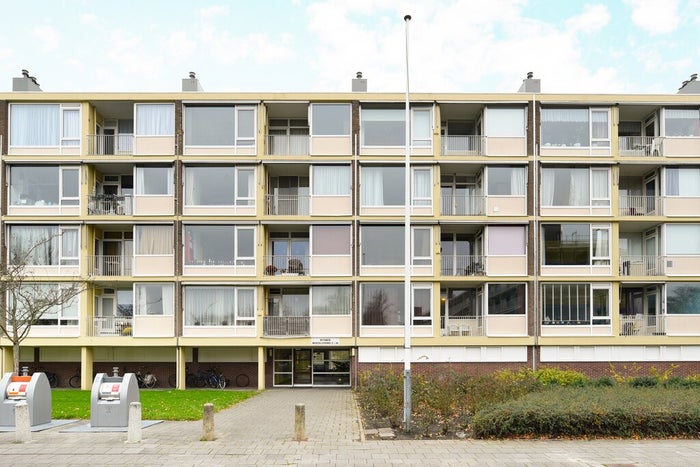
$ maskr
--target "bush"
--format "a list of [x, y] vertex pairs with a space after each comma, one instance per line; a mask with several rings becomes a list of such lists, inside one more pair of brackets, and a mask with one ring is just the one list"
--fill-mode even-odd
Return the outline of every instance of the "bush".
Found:
[[397, 370], [376, 369], [371, 371], [364, 372], [359, 375], [358, 399], [367, 417], [382, 419], [388, 419], [392, 426], [398, 426], [403, 418], [403, 375]]
[[654, 376], [640, 376], [638, 377], [630, 378], [627, 383], [632, 387], [638, 387], [636, 388], [647, 387], [656, 387], [659, 383], [659, 378]]
[[606, 376], [607, 377], [602, 377], [592, 381], [592, 385], [596, 387], [611, 387], [616, 385], [616, 383], [614, 379]]
[[543, 368], [535, 372], [535, 376], [542, 384], [547, 385], [572, 386], [582, 386], [590, 380], [585, 375], [577, 371], [555, 368]]

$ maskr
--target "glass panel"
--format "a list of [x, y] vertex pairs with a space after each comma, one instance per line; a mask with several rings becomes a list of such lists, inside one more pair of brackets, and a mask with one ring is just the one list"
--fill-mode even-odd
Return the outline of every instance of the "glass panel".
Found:
[[525, 255], [526, 249], [526, 228], [523, 226], [488, 226], [488, 255]]
[[184, 302], [185, 325], [190, 326], [227, 326], [234, 322], [235, 300], [235, 288], [228, 286], [184, 286], [184, 292], [185, 304]]
[[403, 167], [371, 167], [363, 166], [361, 169], [361, 198], [363, 206], [404, 206], [404, 192], [405, 180]]
[[700, 224], [668, 224], [666, 227], [666, 253], [669, 255], [700, 255]]
[[314, 316], [331, 315], [350, 315], [351, 311], [351, 286], [314, 286], [312, 289], [312, 312]]
[[361, 227], [361, 239], [362, 265], [404, 265], [404, 226], [368, 226], [366, 225]]
[[234, 135], [235, 107], [213, 106], [188, 106], [185, 107], [184, 121], [185, 131], [185, 146], [234, 146]]
[[526, 167], [492, 167], [487, 168], [488, 186], [488, 194], [491, 196], [521, 196], [525, 194], [525, 183]]
[[590, 226], [587, 224], [550, 224], [541, 226], [543, 230], [544, 250], [544, 265], [590, 265]]
[[62, 200], [62, 204], [66, 204], [77, 205], [79, 201], [78, 199], [70, 200], [64, 198], [79, 198], [79, 169], [64, 169], [61, 171], [62, 177]]
[[59, 118], [60, 106], [57, 104], [12, 104], [10, 107], [10, 146], [59, 146]]
[[255, 129], [255, 113], [254, 109], [244, 109], [238, 108], [238, 123], [236, 145], [249, 146], [254, 145]]
[[[35, 206], [58, 205], [59, 201], [59, 166], [10, 166], [10, 205]], [[77, 191], [77, 183], [75, 187]]]
[[350, 226], [318, 226], [312, 226], [312, 251], [314, 255], [349, 255], [351, 246], [350, 236], [351, 232]]
[[170, 104], [136, 104], [136, 134], [139, 136], [174, 136], [174, 105]]
[[665, 117], [665, 136], [676, 136], [680, 137], [687, 136], [700, 136], [700, 110], [696, 109], [665, 109], [664, 113]]
[[313, 184], [312, 193], [316, 195], [331, 196], [350, 195], [351, 186], [350, 174], [350, 166], [340, 165], [331, 165], [319, 166], [312, 166], [312, 176]]
[[600, 289], [594, 288], [592, 292], [593, 306], [593, 325], [609, 325], [611, 322], [610, 318], [609, 293], [609, 289]]
[[541, 110], [541, 137], [543, 146], [588, 147], [590, 143], [589, 132], [589, 109], [554, 109], [550, 108]]
[[351, 104], [312, 104], [312, 134], [315, 136], [350, 136], [351, 123]]
[[362, 306], [362, 325], [384, 325], [395, 326], [404, 324], [404, 305], [403, 284], [385, 284], [361, 284], [362, 298], [361, 297]]
[[590, 324], [590, 286], [587, 284], [545, 284], [543, 287], [543, 324], [548, 325], [585, 325]]
[[235, 193], [234, 185], [235, 175], [235, 166], [219, 166], [197, 167], [189, 166], [185, 168], [185, 205], [192, 205], [215, 206], [233, 206]]
[[431, 147], [432, 127], [430, 119], [431, 114], [430, 109], [413, 109], [412, 132], [412, 145], [418, 147]]
[[362, 146], [404, 146], [406, 137], [405, 132], [405, 109], [362, 109], [361, 113], [362, 119], [361, 126]]
[[667, 305], [667, 314], [700, 314], [700, 284], [696, 283], [669, 283], [666, 285]]
[[525, 137], [525, 108], [493, 108], [489, 107], [487, 111], [487, 127], [486, 134], [490, 137]]
[[506, 314], [510, 315], [517, 314], [525, 314], [526, 310], [525, 289], [525, 284], [488, 284], [488, 314], [493, 315], [499, 315]]
[[425, 288], [414, 288], [413, 293], [413, 325], [432, 325], [431, 302], [431, 289]]
[[165, 315], [172, 316], [173, 312], [173, 288], [172, 284], [135, 284], [136, 304], [136, 315]]
[[254, 247], [255, 249], [254, 236], [255, 230], [252, 228], [237, 228], [237, 264], [241, 265], [242, 264], [250, 265], [254, 264]]
[[238, 175], [238, 181], [236, 205], [255, 205], [255, 192], [254, 173], [254, 169], [238, 169], [237, 173]]
[[138, 225], [134, 227], [136, 240], [136, 250], [135, 254], [140, 255], [171, 255], [174, 253], [173, 240], [173, 225]]
[[542, 204], [545, 206], [589, 206], [590, 202], [589, 187], [590, 183], [589, 178], [589, 169], [585, 168], [543, 168], [541, 185], [542, 187]]
[[173, 174], [172, 167], [137, 167], [136, 172], [137, 185], [136, 190], [136, 195], [172, 195], [173, 189]]
[[219, 265], [234, 265], [235, 239], [235, 227], [231, 225], [188, 225], [184, 227], [185, 259], [185, 264], [190, 265], [208, 265], [212, 266]]

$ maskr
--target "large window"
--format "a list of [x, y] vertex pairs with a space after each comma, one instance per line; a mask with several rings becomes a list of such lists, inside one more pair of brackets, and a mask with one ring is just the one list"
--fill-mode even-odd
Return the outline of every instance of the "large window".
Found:
[[610, 228], [608, 224], [600, 226], [588, 224], [543, 224], [542, 228], [544, 248], [544, 265], [550, 266], [555, 265], [610, 265]]
[[609, 111], [605, 109], [571, 108], [543, 108], [541, 112], [541, 140], [544, 147], [552, 146], [559, 147], [610, 147]]
[[610, 206], [610, 168], [543, 167], [542, 171], [541, 192], [543, 206]]
[[137, 225], [134, 227], [135, 247], [135, 255], [174, 255], [173, 225]]
[[299, 287], [301, 288], [291, 287], [276, 289], [270, 289], [268, 296], [268, 316], [293, 317], [309, 317], [309, 287]]
[[668, 224], [666, 227], [666, 254], [671, 255], [700, 255], [700, 224]]
[[255, 227], [224, 225], [186, 225], [184, 228], [185, 264], [196, 266], [215, 266], [254, 265]]
[[493, 315], [521, 315], [526, 313], [526, 291], [525, 284], [487, 284], [488, 296], [488, 314]]
[[524, 256], [526, 253], [526, 226], [497, 226], [493, 225], [488, 227], [488, 256]]
[[316, 196], [349, 196], [351, 191], [351, 173], [350, 166], [346, 165], [315, 165], [311, 167], [312, 175], [312, 194]]
[[700, 197], [700, 168], [694, 167], [665, 167], [666, 181], [665, 191], [667, 196]]
[[488, 196], [525, 196], [527, 167], [509, 167], [491, 166], [487, 168], [488, 192]]
[[700, 110], [696, 109], [664, 109], [665, 136], [676, 137], [696, 137], [700, 136]]
[[[405, 321], [404, 314], [404, 285], [400, 283], [366, 283], [361, 285], [362, 326], [396, 326], [403, 325]], [[412, 322], [414, 326], [432, 325], [432, 289], [427, 285], [414, 285], [412, 287], [412, 299], [413, 303]]]
[[543, 311], [542, 316], [543, 324], [548, 325], [611, 325], [610, 303], [611, 297], [609, 285], [603, 284], [564, 283], [566, 284], [542, 284], [542, 303]]
[[134, 288], [135, 292], [135, 314], [142, 316], [173, 316], [174, 302], [173, 298], [174, 290], [173, 284], [153, 283], [143, 283], [141, 284], [135, 284]]
[[10, 225], [9, 230], [9, 263], [13, 265], [26, 265], [30, 266], [39, 265], [44, 266], [79, 265], [79, 227], [61, 227], [53, 225]]
[[361, 169], [361, 206], [403, 206], [405, 185], [404, 168], [400, 166], [363, 166]]
[[404, 227], [401, 225], [365, 225], [361, 227], [361, 251], [362, 259], [361, 264], [365, 266], [384, 265], [382, 266], [395, 265], [404, 265]]
[[311, 132], [312, 136], [349, 136], [351, 132], [351, 104], [311, 104], [311, 111], [312, 119]]
[[255, 199], [254, 168], [227, 166], [186, 166], [185, 171], [185, 205], [192, 206], [219, 206], [254, 205]]
[[351, 315], [351, 286], [341, 285], [339, 286], [313, 286], [311, 291], [312, 297], [312, 314], [316, 316], [327, 315]]
[[666, 314], [700, 314], [700, 283], [667, 283], [666, 288]]
[[138, 166], [136, 169], [136, 195], [173, 195], [173, 170], [171, 166], [165, 167]]
[[312, 228], [312, 242], [311, 247], [313, 256], [334, 255], [338, 255], [349, 256], [351, 252], [351, 230], [349, 225], [314, 225]]
[[487, 110], [487, 124], [486, 135], [490, 137], [525, 137], [525, 108], [512, 108], [490, 107]]
[[432, 170], [427, 167], [425, 168], [412, 168], [412, 206], [432, 206]]
[[136, 120], [136, 136], [174, 136], [175, 132], [175, 108], [174, 104], [135, 104]]
[[45, 325], [49, 326], [64, 325], [78, 326], [79, 322], [79, 312], [80, 308], [79, 289], [72, 284], [46, 283], [25, 283], [17, 292], [7, 297], [9, 308], [15, 307], [18, 317], [31, 311], [35, 313], [43, 311], [37, 321], [33, 325]]
[[77, 167], [43, 166], [10, 166], [9, 170], [10, 184], [10, 206], [50, 206], [54, 205], [75, 206], [79, 204], [80, 183], [79, 176], [81, 170]]
[[80, 107], [76, 104], [10, 104], [10, 146], [19, 147], [46, 147], [69, 146], [79, 146], [81, 133], [80, 118]]
[[252, 146], [255, 142], [255, 108], [250, 106], [214, 105], [186, 105], [184, 114], [185, 146], [219, 146], [223, 147], [240, 146]]
[[[406, 135], [405, 131], [405, 108], [363, 108], [361, 112], [361, 146], [405, 146]], [[412, 108], [411, 144], [415, 147], [430, 147], [432, 139], [431, 108]]]
[[229, 286], [184, 286], [184, 304], [185, 326], [255, 326], [255, 296], [253, 288], [249, 288]]

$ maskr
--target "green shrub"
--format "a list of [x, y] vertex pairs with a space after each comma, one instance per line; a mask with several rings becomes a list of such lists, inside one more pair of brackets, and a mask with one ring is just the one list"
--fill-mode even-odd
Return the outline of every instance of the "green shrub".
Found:
[[569, 370], [551, 367], [540, 369], [534, 372], [535, 376], [542, 384], [547, 385], [572, 386], [582, 386], [590, 380], [583, 374], [573, 370]]
[[366, 416], [371, 418], [388, 419], [392, 426], [398, 426], [403, 418], [403, 374], [395, 369], [389, 369], [379, 368], [377, 369], [359, 373], [358, 400], [363, 409]]
[[647, 387], [656, 387], [659, 383], [659, 378], [654, 376], [640, 376], [636, 377], [630, 378], [627, 382], [629, 386], [634, 387], [640, 388]]
[[596, 387], [611, 387], [616, 385], [616, 383], [614, 379], [610, 377], [605, 376], [592, 381], [592, 385]]

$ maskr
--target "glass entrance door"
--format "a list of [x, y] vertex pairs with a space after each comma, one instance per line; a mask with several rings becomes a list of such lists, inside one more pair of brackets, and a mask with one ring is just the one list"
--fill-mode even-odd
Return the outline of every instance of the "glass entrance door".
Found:
[[294, 360], [293, 383], [294, 386], [305, 385], [310, 385], [313, 383], [312, 378], [312, 372], [311, 349], [294, 349]]
[[273, 385], [277, 387], [282, 386], [350, 386], [350, 361], [351, 353], [349, 349], [273, 349]]

